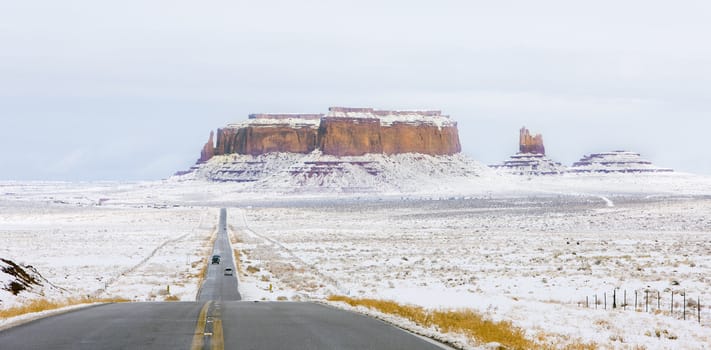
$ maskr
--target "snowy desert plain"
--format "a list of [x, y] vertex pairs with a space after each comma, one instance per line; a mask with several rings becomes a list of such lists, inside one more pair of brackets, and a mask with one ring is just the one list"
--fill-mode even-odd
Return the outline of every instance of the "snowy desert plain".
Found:
[[[242, 183], [216, 183], [181, 177], [156, 182], [108, 183], [0, 182], [0, 257], [35, 269], [45, 280], [16, 295], [0, 288], [0, 311], [37, 299], [60, 299], [74, 297], [123, 298], [135, 301], [196, 300], [200, 271], [206, 263], [220, 208], [227, 208], [233, 248], [238, 252], [240, 291], [245, 300], [282, 300], [322, 302], [372, 315], [410, 330], [440, 339], [460, 348], [475, 349], [490, 346], [459, 335], [420, 326], [394, 316], [325, 300], [331, 295], [389, 300], [430, 309], [472, 309], [495, 321], [508, 321], [524, 330], [530, 339], [543, 339], [552, 344], [594, 343], [601, 349], [711, 349], [711, 178], [681, 173], [645, 174], [570, 175], [530, 177], [501, 174], [480, 168], [475, 176], [442, 177], [440, 173], [409, 179], [409, 188], [358, 193], [263, 187]], [[11, 275], [0, 273], [0, 286], [9, 283]], [[16, 322], [15, 318], [0, 319], [0, 327]]]

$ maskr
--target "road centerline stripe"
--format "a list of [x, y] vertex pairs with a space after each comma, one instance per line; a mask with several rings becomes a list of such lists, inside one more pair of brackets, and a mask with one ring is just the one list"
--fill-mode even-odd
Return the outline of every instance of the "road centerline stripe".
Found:
[[195, 330], [191, 347], [191, 350], [202, 350], [204, 344], [205, 330], [207, 319], [208, 310], [213, 301], [207, 301], [204, 305], [200, 311]]
[[218, 318], [215, 321], [213, 325], [213, 336], [211, 340], [211, 350], [224, 350], [224, 341], [222, 324], [222, 320]]

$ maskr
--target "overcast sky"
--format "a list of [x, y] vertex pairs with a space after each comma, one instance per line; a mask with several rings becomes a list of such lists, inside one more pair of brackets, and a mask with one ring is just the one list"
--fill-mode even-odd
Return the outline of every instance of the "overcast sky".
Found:
[[255, 112], [325, 112], [329, 106], [366, 106], [384, 109], [438, 108], [458, 121], [463, 152], [486, 164], [499, 163], [517, 151], [518, 129], [524, 125], [543, 134], [548, 157], [568, 165], [588, 153], [620, 149], [635, 150], [661, 167], [711, 175], [708, 135], [711, 128], [711, 2], [705, 1], [181, 1], [0, 1], [0, 180], [135, 180], [164, 178], [193, 164], [210, 131]]

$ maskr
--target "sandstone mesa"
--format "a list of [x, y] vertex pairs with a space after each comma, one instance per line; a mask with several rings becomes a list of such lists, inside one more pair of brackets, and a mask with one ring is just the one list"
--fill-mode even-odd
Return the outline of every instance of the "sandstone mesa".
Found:
[[368, 154], [387, 154], [417, 153], [431, 155], [452, 155], [461, 152], [457, 123], [438, 111], [431, 110], [419, 111], [393, 111], [364, 108], [330, 107], [328, 114], [251, 114], [246, 122], [232, 124], [217, 130], [216, 144], [213, 143], [213, 132], [203, 148], [199, 162], [205, 162], [217, 155], [238, 154], [255, 156], [275, 152], [308, 154], [319, 149], [324, 155], [343, 156], [360, 156]]

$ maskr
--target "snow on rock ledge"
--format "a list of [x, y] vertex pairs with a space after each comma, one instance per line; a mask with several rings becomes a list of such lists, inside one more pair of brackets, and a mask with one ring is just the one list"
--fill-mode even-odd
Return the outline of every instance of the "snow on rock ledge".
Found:
[[502, 171], [509, 174], [516, 175], [530, 176], [531, 175], [559, 175], [565, 173], [565, 167], [559, 163], [547, 158], [544, 154], [526, 153], [519, 153], [512, 156], [502, 164], [498, 165], [492, 165], [491, 167]]
[[642, 158], [639, 153], [624, 151], [611, 151], [613, 152], [598, 153], [587, 155], [582, 158], [571, 167], [567, 172], [574, 173], [645, 173], [670, 172], [674, 170], [667, 168], [661, 168], [654, 165], [649, 161]]
[[377, 192], [412, 192], [424, 186], [433, 187], [451, 180], [475, 178], [488, 171], [488, 168], [460, 154], [448, 156], [436, 156], [414, 153], [389, 155], [379, 154], [368, 154], [361, 156], [345, 156], [341, 157], [322, 154], [319, 150], [308, 154], [288, 153], [268, 153], [254, 156], [237, 154], [216, 156], [207, 162], [195, 166], [188, 172], [173, 177], [177, 181], [187, 181], [198, 180], [214, 182], [246, 183], [244, 190], [292, 192], [307, 192], [316, 191], [358, 193]]

